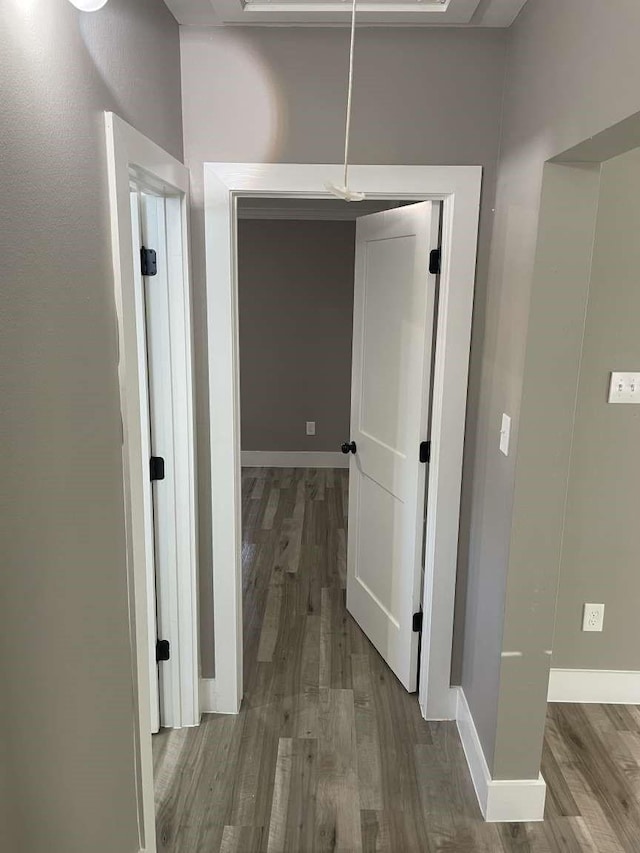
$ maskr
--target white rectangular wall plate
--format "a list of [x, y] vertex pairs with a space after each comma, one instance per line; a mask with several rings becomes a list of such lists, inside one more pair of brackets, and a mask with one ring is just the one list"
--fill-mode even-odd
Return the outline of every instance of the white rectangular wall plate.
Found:
[[316, 422], [314, 421], [307, 421], [306, 424], [306, 435], [310, 436], [314, 436], [316, 433]]
[[599, 632], [603, 631], [603, 625], [605, 604], [601, 603], [584, 603], [583, 614], [582, 630], [586, 632]]
[[506, 414], [502, 414], [502, 421], [500, 433], [500, 439], [499, 450], [506, 456], [508, 456], [509, 452], [511, 422], [511, 418]]
[[636, 372], [612, 372], [611, 377], [608, 402], [614, 404], [640, 404], [640, 373]]

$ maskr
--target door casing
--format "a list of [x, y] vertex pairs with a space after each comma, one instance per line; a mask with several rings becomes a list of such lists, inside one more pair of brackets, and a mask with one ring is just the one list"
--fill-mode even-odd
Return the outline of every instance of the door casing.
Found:
[[145, 364], [140, 344], [144, 305], [137, 282], [136, 265], [140, 250], [133, 247], [130, 187], [133, 182], [167, 199], [167, 231], [171, 328], [170, 367], [175, 431], [172, 447], [167, 449], [174, 468], [173, 487], [180, 510], [175, 519], [178, 548], [174, 581], [162, 592], [171, 599], [170, 606], [176, 617], [172, 637], [175, 677], [171, 680], [181, 718], [172, 725], [196, 725], [200, 720], [198, 634], [196, 488], [192, 363], [192, 346], [188, 227], [189, 203], [189, 169], [114, 114], [106, 112], [105, 121], [115, 302], [118, 338], [118, 372], [121, 402], [127, 585], [128, 586], [134, 723], [133, 734], [140, 853], [156, 853], [156, 840], [150, 704], [150, 629], [148, 583], [149, 548], [153, 546], [149, 536], [147, 488], [150, 475], [148, 449], [143, 439], [144, 419], [142, 414]]
[[[442, 259], [433, 383], [432, 423], [425, 552], [424, 616], [420, 670], [420, 705], [425, 719], [455, 719], [458, 695], [450, 680], [463, 450], [482, 166], [350, 166], [350, 186], [373, 200], [442, 201]], [[205, 227], [212, 506], [213, 604], [215, 675], [203, 688], [203, 711], [237, 714], [242, 698], [241, 484], [237, 246], [237, 200], [241, 197], [286, 198], [332, 198], [325, 184], [340, 181], [342, 166], [309, 164], [205, 163]]]

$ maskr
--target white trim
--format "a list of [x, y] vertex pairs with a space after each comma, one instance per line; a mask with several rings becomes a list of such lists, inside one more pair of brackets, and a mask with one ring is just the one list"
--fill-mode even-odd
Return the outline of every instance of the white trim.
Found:
[[492, 779], [477, 731], [463, 689], [458, 687], [457, 726], [480, 808], [484, 817], [487, 822], [536, 822], [544, 820], [544, 807], [546, 795], [546, 785], [541, 774], [537, 779], [499, 780]]
[[[200, 27], [218, 26], [226, 22], [226, 16], [223, 8], [206, 0], [164, 0], [178, 22], [183, 26]], [[477, 2], [473, 20], [468, 26], [479, 27], [509, 27], [521, 10], [527, 0], [488, 0], [481, 11]], [[414, 11], [414, 19], [412, 23], [402, 23], [403, 16], [396, 14], [399, 10], [396, 3], [388, 3], [380, 10], [380, 4], [369, 3], [370, 13], [365, 21], [362, 17], [360, 3], [358, 7], [358, 28], [384, 26], [442, 26], [441, 22], [433, 20], [435, 12], [417, 17]], [[308, 4], [299, 3], [293, 6], [293, 10], [300, 9], [292, 13], [292, 4], [287, 3], [285, 11], [288, 15], [277, 15], [281, 26], [293, 23], [287, 18], [295, 17], [294, 24], [298, 27], [318, 26], [318, 14], [308, 14]], [[321, 16], [329, 19], [319, 25], [326, 27], [348, 26], [348, 15], [343, 12], [339, 15], [341, 23], [330, 21], [339, 14]], [[401, 5], [410, 11], [415, 8], [409, 1]], [[274, 18], [271, 14], [267, 20], [266, 25]], [[245, 17], [250, 17], [250, 9]], [[254, 20], [245, 23], [256, 23]]]
[[[124, 495], [133, 698], [135, 723], [133, 733], [136, 788], [140, 847], [148, 853], [156, 853], [153, 765], [151, 744], [150, 651], [147, 575], [148, 542], [145, 533], [145, 505], [144, 492], [149, 480], [149, 459], [143, 448], [140, 388], [142, 381], [139, 348], [140, 311], [136, 309], [135, 269], [130, 192], [131, 177], [160, 194], [172, 197], [180, 207], [178, 220], [181, 233], [179, 268], [174, 280], [181, 302], [181, 316], [176, 344], [181, 350], [174, 365], [176, 378], [181, 376], [185, 397], [176, 411], [183, 420], [182, 436], [189, 447], [183, 449], [187, 465], [183, 473], [186, 492], [182, 493], [181, 525], [189, 557], [181, 562], [180, 582], [183, 596], [190, 601], [191, 624], [184, 624], [179, 637], [172, 638], [179, 651], [181, 684], [191, 679], [191, 693], [197, 690], [197, 577], [195, 514], [195, 475], [192, 408], [191, 345], [187, 219], [189, 203], [189, 172], [182, 164], [112, 113], [106, 112], [105, 117], [115, 302], [118, 330], [119, 354], [118, 370], [123, 431], [123, 491]], [[191, 651], [191, 673], [184, 667], [184, 656]]]
[[349, 457], [340, 452], [304, 451], [269, 451], [241, 450], [241, 467], [305, 468], [332, 468], [349, 469]]
[[419, 706], [424, 719], [430, 721], [452, 721], [457, 719], [458, 707], [458, 692], [460, 688], [452, 685], [447, 691], [443, 690], [440, 697], [438, 705], [439, 709], [439, 714], [437, 717], [433, 711], [430, 716], [427, 716], [427, 711], [419, 694]]
[[[180, 24], [188, 26], [247, 25], [285, 25], [310, 26], [345, 25], [349, 19], [349, 12], [339, 0], [287, 0], [271, 3], [267, 0], [219, 0], [209, 4], [204, 0], [167, 0], [167, 5]], [[374, 2], [366, 0], [358, 4], [358, 27], [369, 25], [411, 25], [434, 26], [469, 24], [479, 5], [479, 0], [426, 0], [422, 3], [411, 0], [398, 0]]]
[[201, 713], [217, 713], [218, 707], [217, 703], [216, 682], [214, 678], [200, 678], [200, 707]]
[[219, 685], [215, 678], [200, 678], [200, 710], [202, 714], [208, 713], [225, 714], [234, 714], [238, 711], [234, 706], [234, 697], [231, 695], [224, 695], [219, 690]]
[[548, 702], [616, 704], [640, 704], [640, 671], [591, 670], [552, 668], [550, 672], [548, 695]]
[[[442, 719], [451, 716], [450, 676], [463, 446], [480, 193], [482, 169], [478, 166], [354, 166], [350, 170], [350, 187], [374, 199], [443, 201], [442, 264], [434, 378], [432, 428], [432, 458], [429, 468], [429, 502], [426, 541], [426, 556], [420, 702], [428, 719]], [[207, 303], [212, 499], [215, 671], [218, 685], [225, 684], [225, 694], [234, 696], [238, 710], [242, 693], [241, 524], [238, 322], [236, 260], [236, 199], [243, 196], [329, 198], [326, 182], [341, 183], [341, 165], [204, 163], [207, 270]]]

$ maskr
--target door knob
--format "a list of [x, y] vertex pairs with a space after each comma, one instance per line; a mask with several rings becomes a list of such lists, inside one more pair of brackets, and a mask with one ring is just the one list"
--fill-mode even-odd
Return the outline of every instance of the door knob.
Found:
[[355, 454], [357, 450], [355, 441], [350, 441], [352, 442], [347, 442], [343, 443], [341, 447], [342, 453], [346, 454], [350, 453]]

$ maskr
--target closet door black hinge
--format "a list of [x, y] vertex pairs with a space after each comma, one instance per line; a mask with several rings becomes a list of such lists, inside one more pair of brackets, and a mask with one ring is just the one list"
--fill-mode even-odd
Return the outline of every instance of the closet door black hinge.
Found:
[[168, 661], [170, 658], [170, 644], [168, 640], [157, 640], [156, 649], [156, 661], [159, 662]]
[[147, 277], [153, 276], [157, 275], [157, 260], [156, 251], [142, 246], [140, 250], [141, 266], [141, 275]]
[[165, 462], [163, 458], [158, 456], [152, 456], [150, 459], [150, 477], [151, 481], [162, 480], [165, 478]]
[[418, 633], [422, 632], [423, 622], [423, 611], [421, 610], [413, 614], [412, 621], [412, 628], [413, 632]]
[[431, 441], [424, 441], [420, 443], [419, 456], [419, 461], [422, 463], [426, 463], [430, 462], [431, 450]]
[[441, 270], [441, 248], [431, 250], [429, 257], [429, 273], [435, 275], [440, 274]]

